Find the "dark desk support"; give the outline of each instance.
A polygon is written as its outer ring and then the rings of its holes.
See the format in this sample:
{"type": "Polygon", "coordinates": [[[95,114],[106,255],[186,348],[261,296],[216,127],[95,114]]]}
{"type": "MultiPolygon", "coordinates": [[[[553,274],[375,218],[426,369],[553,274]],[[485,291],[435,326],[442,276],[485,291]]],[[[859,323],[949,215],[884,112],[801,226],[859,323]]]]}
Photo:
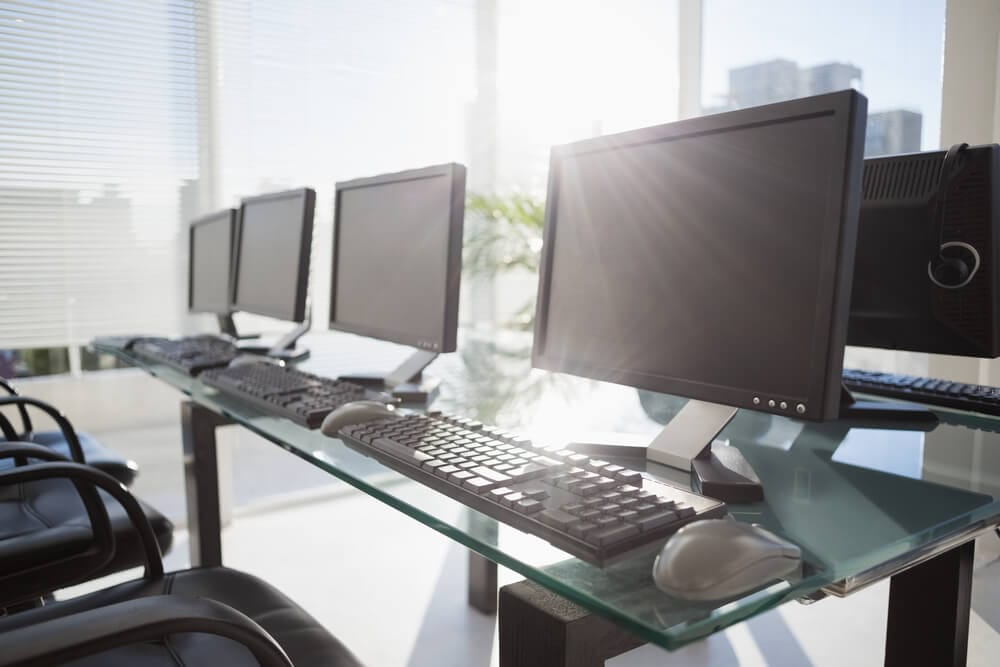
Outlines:
{"type": "Polygon", "coordinates": [[[541,665],[548,667],[602,667],[606,660],[646,643],[617,625],[574,604],[528,580],[502,587],[499,593],[499,625],[500,667],[523,667],[541,665]]]}
{"type": "Polygon", "coordinates": [[[191,401],[181,402],[181,415],[190,555],[191,567],[222,565],[221,542],[221,523],[218,484],[218,468],[215,431],[217,427],[231,423],[226,419],[191,401]]]}
{"type": "Polygon", "coordinates": [[[932,665],[945,667],[966,665],[975,541],[970,541],[891,578],[885,662],[886,667],[918,665],[932,665]]]}

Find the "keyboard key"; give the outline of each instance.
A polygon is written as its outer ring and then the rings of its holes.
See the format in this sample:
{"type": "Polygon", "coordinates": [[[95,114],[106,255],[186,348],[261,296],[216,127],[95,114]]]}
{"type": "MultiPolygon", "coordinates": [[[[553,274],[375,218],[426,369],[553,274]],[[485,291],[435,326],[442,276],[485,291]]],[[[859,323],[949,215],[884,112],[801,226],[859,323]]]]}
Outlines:
{"type": "Polygon", "coordinates": [[[664,511],[637,517],[629,522],[636,525],[643,531],[651,530],[668,524],[677,520],[677,514],[671,511],[664,511]]]}
{"type": "Polygon", "coordinates": [[[506,487],[501,487],[493,489],[489,492],[489,497],[493,500],[497,502],[501,502],[504,497],[515,492],[511,489],[506,487]]]}
{"type": "Polygon", "coordinates": [[[471,473],[463,470],[458,471],[449,475],[449,479],[457,483],[463,482],[475,476],[471,473]]]}
{"type": "Polygon", "coordinates": [[[569,503],[571,504],[563,505],[561,509],[566,512],[576,514],[585,510],[585,506],[580,503],[569,503]]]}
{"type": "Polygon", "coordinates": [[[585,537],[590,532],[597,528],[597,524],[587,521],[578,521],[578,522],[571,524],[568,529],[570,534],[576,537],[585,537]]]}
{"type": "Polygon", "coordinates": [[[640,473],[636,471],[626,470],[615,474],[614,477],[623,483],[635,486],[641,486],[642,482],[642,477],[640,473]]]}
{"type": "Polygon", "coordinates": [[[523,492],[526,497],[536,500],[543,500],[549,497],[549,493],[544,489],[527,489],[523,491],[523,492]]]}
{"type": "Polygon", "coordinates": [[[640,529],[636,526],[628,524],[618,524],[614,526],[606,528],[599,528],[587,534],[584,538],[589,542],[595,543],[603,546],[619,542],[640,533],[640,529]]]}
{"type": "Polygon", "coordinates": [[[582,496],[589,496],[597,493],[601,490],[597,485],[590,483],[585,483],[577,489],[577,493],[582,496]]]}
{"type": "Polygon", "coordinates": [[[525,498],[524,494],[519,492],[515,492],[507,495],[503,499],[501,504],[508,506],[508,507],[513,506],[514,503],[519,502],[525,498]]]}
{"type": "Polygon", "coordinates": [[[541,511],[544,507],[542,503],[536,500],[526,498],[512,505],[512,508],[516,511],[528,514],[532,514],[536,512],[541,511]]]}
{"type": "Polygon", "coordinates": [[[537,514],[537,518],[544,523],[560,530],[565,530],[571,524],[577,521],[577,517],[573,515],[554,508],[548,508],[537,514]]]}
{"type": "Polygon", "coordinates": [[[463,481],[463,487],[468,488],[477,493],[484,493],[495,486],[495,483],[480,477],[472,477],[463,481]]]}
{"type": "Polygon", "coordinates": [[[450,465],[445,465],[438,468],[434,471],[436,475],[446,478],[455,473],[459,472],[460,469],[454,466],[450,465]]]}
{"type": "Polygon", "coordinates": [[[483,466],[472,468],[473,473],[479,476],[487,479],[499,484],[502,484],[510,482],[512,478],[504,473],[495,471],[483,466]]]}

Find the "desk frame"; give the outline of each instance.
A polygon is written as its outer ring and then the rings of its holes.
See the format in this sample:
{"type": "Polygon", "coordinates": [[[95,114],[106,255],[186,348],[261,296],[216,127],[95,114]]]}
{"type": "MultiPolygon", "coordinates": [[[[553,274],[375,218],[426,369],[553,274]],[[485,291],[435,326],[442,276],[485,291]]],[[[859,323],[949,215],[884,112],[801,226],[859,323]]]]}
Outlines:
{"type": "MultiPolygon", "coordinates": [[[[469,605],[486,614],[499,613],[500,667],[543,665],[554,667],[600,667],[606,660],[646,643],[620,626],[527,580],[503,587],[497,592],[497,564],[470,550],[468,592],[469,605]]],[[[891,577],[885,661],[886,667],[906,667],[917,664],[959,667],[966,665],[975,538],[891,577]]],[[[221,532],[216,427],[235,423],[192,401],[181,403],[181,418],[191,563],[192,567],[222,565],[221,532]]]]}

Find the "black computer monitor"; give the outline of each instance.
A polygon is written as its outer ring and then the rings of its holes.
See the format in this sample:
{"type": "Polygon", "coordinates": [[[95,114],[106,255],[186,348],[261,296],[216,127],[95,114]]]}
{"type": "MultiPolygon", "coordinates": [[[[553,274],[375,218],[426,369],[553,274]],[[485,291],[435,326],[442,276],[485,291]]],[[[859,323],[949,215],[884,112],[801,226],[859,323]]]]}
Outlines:
{"type": "Polygon", "coordinates": [[[436,381],[422,377],[422,370],[439,354],[456,350],[457,322],[460,283],[466,167],[453,163],[336,183],[332,278],[329,328],[406,345],[417,350],[399,369],[383,376],[350,376],[350,380],[385,386],[406,401],[426,401],[436,392],[436,381]]]}
{"type": "Polygon", "coordinates": [[[856,236],[867,100],[856,91],[843,91],[595,138],[552,148],[533,352],[534,366],[692,398],[682,411],[646,451],[651,460],[688,469],[740,406],[819,422],[839,417],[841,377],[856,236]]]}
{"type": "Polygon", "coordinates": [[[301,356],[291,351],[295,342],[308,328],[307,293],[316,194],[310,187],[245,198],[241,203],[235,243],[232,302],[235,310],[286,320],[302,324],[278,342],[268,353],[274,356],[301,356]]]}
{"type": "Polygon", "coordinates": [[[946,150],[865,159],[853,292],[847,342],[851,345],[988,358],[1000,357],[1000,187],[1000,146],[994,144],[957,148],[945,174],[946,150]],[[966,265],[956,275],[949,275],[942,259],[966,265]]]}
{"type": "Polygon", "coordinates": [[[236,229],[236,209],[225,209],[192,221],[189,231],[189,284],[188,297],[189,313],[212,313],[218,317],[222,332],[232,336],[236,335],[231,316],[231,277],[233,241],[236,229]]]}

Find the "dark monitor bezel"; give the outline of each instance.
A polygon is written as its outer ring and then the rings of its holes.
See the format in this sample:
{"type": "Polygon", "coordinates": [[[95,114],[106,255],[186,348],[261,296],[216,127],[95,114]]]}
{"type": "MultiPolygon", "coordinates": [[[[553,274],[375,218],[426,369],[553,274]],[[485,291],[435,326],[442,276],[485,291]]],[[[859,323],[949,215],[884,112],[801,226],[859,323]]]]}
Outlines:
{"type": "Polygon", "coordinates": [[[654,391],[817,421],[836,419],[839,413],[843,359],[853,275],[853,264],[861,191],[861,176],[867,104],[866,97],[853,90],[839,92],[691,119],[552,147],[539,278],[532,362],[534,367],[618,383],[654,391]],[[840,193],[833,203],[830,220],[839,220],[839,224],[830,224],[824,234],[815,326],[820,338],[813,348],[814,369],[806,398],[767,396],[751,391],[623,369],[601,368],[579,359],[569,360],[546,349],[545,341],[550,293],[551,266],[558,223],[558,197],[562,159],[569,156],[645,143],[671,140],[822,115],[833,115],[836,121],[833,145],[844,146],[840,166],[833,175],[830,191],[840,193]],[[806,405],[804,414],[794,410],[799,401],[806,405]],[[797,401],[780,409],[781,399],[797,401]],[[773,398],[776,406],[770,408],[767,401],[773,398]]]}
{"type": "Polygon", "coordinates": [[[315,207],[315,191],[310,188],[299,188],[290,190],[259,195],[242,199],[239,209],[237,229],[233,250],[233,260],[231,302],[234,311],[245,312],[300,323],[306,320],[306,307],[315,207]],[[238,290],[245,210],[247,206],[258,202],[289,198],[305,197],[303,216],[299,222],[302,228],[300,243],[293,310],[293,317],[288,318],[286,312],[240,304],[238,290]]]}
{"type": "Polygon", "coordinates": [[[237,208],[225,209],[203,216],[192,221],[189,226],[188,267],[188,312],[194,314],[207,313],[223,315],[232,313],[233,268],[237,219],[237,208]],[[216,222],[228,213],[229,227],[229,282],[227,286],[227,307],[223,310],[196,309],[194,302],[194,271],[193,252],[195,244],[194,240],[196,227],[216,222]]]}
{"type": "MultiPolygon", "coordinates": [[[[466,167],[458,163],[443,164],[339,182],[335,186],[333,242],[329,324],[328,329],[342,331],[439,353],[454,352],[457,348],[457,334],[461,271],[466,179],[466,167]],[[337,321],[337,290],[340,224],[340,209],[342,192],[348,190],[437,177],[446,177],[450,179],[451,196],[448,229],[446,279],[443,288],[445,292],[445,303],[440,340],[436,346],[423,339],[404,330],[392,331],[337,321]]],[[[378,272],[373,270],[372,279],[378,280],[378,272]]],[[[399,243],[405,243],[405,239],[399,239],[399,243]]]]}

